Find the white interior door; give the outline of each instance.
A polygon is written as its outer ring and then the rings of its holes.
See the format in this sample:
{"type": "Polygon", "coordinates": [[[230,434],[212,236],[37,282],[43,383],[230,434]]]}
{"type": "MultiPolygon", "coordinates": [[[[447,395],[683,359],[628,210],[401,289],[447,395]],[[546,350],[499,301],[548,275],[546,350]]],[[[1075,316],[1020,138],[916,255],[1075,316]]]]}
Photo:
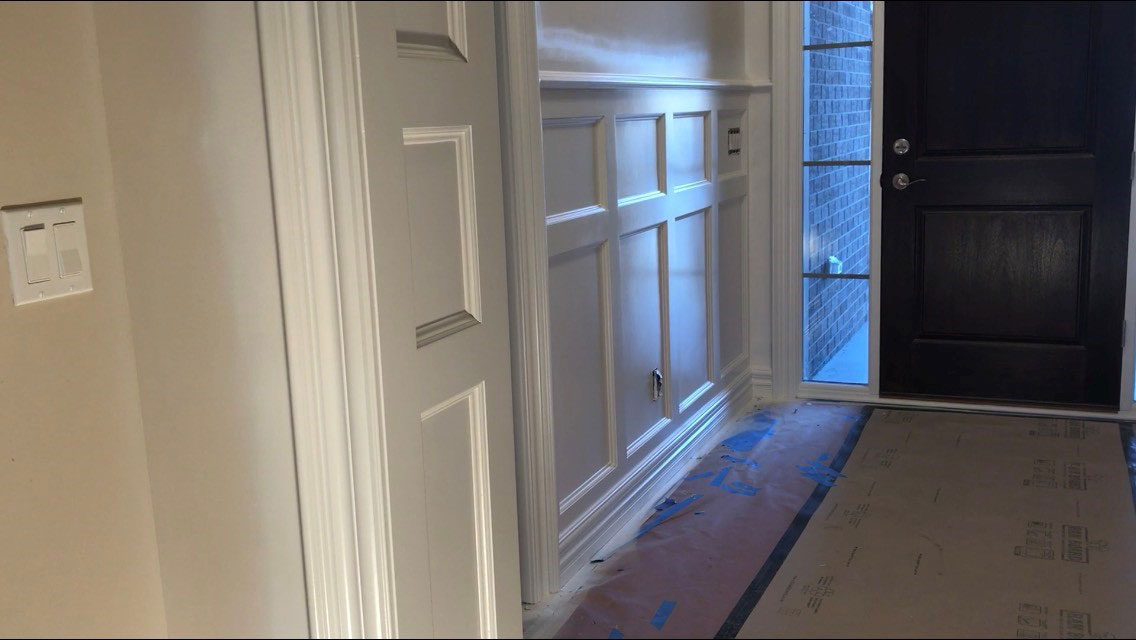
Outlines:
{"type": "Polygon", "coordinates": [[[493,6],[487,2],[358,3],[356,10],[367,170],[375,249],[381,364],[381,388],[389,454],[390,506],[398,631],[404,637],[521,636],[521,627],[504,229],[493,6]]]}

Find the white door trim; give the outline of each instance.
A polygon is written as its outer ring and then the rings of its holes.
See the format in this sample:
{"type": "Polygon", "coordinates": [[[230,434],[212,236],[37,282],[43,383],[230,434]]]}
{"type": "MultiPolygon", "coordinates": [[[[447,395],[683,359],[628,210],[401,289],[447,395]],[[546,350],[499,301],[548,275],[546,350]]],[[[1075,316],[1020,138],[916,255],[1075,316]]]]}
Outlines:
{"type": "Polygon", "coordinates": [[[796,397],[801,377],[802,343],[801,322],[801,258],[802,242],[801,193],[802,120],[801,55],[801,3],[795,1],[771,3],[773,114],[771,166],[771,225],[772,235],[771,252],[773,344],[772,354],[773,396],[782,399],[796,397]]]}
{"type": "Polygon", "coordinates": [[[289,371],[310,631],[312,637],[392,637],[397,635],[386,456],[372,236],[360,94],[354,4],[346,2],[261,2],[257,9],[289,371]]]}
{"type": "Polygon", "coordinates": [[[507,236],[513,376],[513,391],[517,457],[518,508],[522,599],[532,604],[559,590],[558,511],[552,407],[548,297],[548,260],[542,141],[542,126],[537,48],[536,6],[534,2],[498,2],[497,9],[499,83],[507,236]]]}

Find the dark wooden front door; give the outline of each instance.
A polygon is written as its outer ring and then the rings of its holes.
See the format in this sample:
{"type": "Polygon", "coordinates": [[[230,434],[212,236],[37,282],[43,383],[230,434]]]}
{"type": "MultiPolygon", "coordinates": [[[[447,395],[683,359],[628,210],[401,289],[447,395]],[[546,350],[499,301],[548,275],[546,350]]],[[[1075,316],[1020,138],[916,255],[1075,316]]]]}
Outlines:
{"type": "Polygon", "coordinates": [[[884,396],[1116,408],[1120,394],[1136,66],[1136,6],[1127,2],[907,2],[885,2],[880,392],[884,396]],[[892,146],[899,139],[909,140],[910,150],[900,155],[892,146]],[[901,172],[912,182],[903,190],[892,184],[901,172]]]}

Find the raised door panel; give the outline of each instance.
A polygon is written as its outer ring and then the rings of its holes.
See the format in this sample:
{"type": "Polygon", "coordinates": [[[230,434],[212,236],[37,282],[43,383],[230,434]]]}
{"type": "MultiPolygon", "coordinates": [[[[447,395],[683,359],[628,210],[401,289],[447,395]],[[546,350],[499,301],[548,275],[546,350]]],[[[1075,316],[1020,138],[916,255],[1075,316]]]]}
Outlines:
{"type": "Polygon", "coordinates": [[[405,1],[394,3],[397,29],[396,33],[399,55],[403,57],[418,57],[466,61],[468,59],[466,9],[464,1],[437,2],[433,1],[405,1]]]}
{"type": "Polygon", "coordinates": [[[664,328],[664,292],[662,278],[666,227],[658,225],[620,238],[620,266],[621,315],[619,319],[623,348],[622,372],[616,388],[624,407],[624,436],[629,456],[662,427],[667,419],[667,394],[655,396],[652,372],[657,369],[666,379],[669,371],[665,361],[664,328]]]}
{"type": "Polygon", "coordinates": [[[482,383],[427,410],[421,415],[422,445],[427,454],[424,459],[424,477],[429,546],[429,564],[435,637],[468,637],[471,630],[478,630],[483,638],[496,637],[492,527],[492,516],[490,512],[489,441],[485,401],[485,387],[482,383]]]}
{"type": "Polygon", "coordinates": [[[616,442],[609,390],[612,379],[610,351],[612,347],[608,293],[607,244],[571,251],[551,258],[549,269],[549,309],[551,344],[551,370],[557,382],[553,386],[553,419],[558,500],[561,512],[567,509],[614,465],[616,442]]]}
{"type": "Polygon", "coordinates": [[[1093,5],[1088,2],[1051,2],[1029,3],[1027,12],[1016,2],[986,3],[927,3],[926,51],[923,57],[925,151],[936,154],[969,154],[1004,150],[1016,153],[1087,150],[1092,137],[1093,53],[1090,48],[1093,5]],[[966,46],[967,55],[958,55],[959,46],[966,46]]]}
{"type": "Polygon", "coordinates": [[[1086,279],[1084,253],[1087,213],[1084,209],[1038,210],[949,209],[920,211],[921,224],[918,241],[922,257],[922,338],[933,334],[984,339],[1029,339],[1039,341],[1072,342],[1078,338],[1079,314],[1083,312],[1080,284],[1086,279]]]}
{"type": "Polygon", "coordinates": [[[414,284],[414,305],[418,347],[421,347],[478,323],[481,314],[479,251],[475,202],[471,130],[469,126],[408,128],[403,131],[406,189],[411,228],[412,276],[414,284]]]}
{"type": "Polygon", "coordinates": [[[671,335],[674,347],[672,364],[674,393],[681,413],[704,392],[710,380],[708,339],[709,291],[707,276],[708,272],[707,231],[709,220],[709,210],[703,210],[679,218],[674,222],[670,259],[670,298],[672,313],[671,335]]]}

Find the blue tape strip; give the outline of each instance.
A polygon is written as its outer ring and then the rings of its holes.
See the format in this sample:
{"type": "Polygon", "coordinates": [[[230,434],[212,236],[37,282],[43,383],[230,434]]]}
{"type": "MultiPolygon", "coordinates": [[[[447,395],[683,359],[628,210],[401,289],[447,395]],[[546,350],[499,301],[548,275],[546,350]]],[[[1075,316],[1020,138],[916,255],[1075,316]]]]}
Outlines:
{"type": "Polygon", "coordinates": [[[814,461],[810,461],[807,465],[796,465],[803,476],[820,484],[827,487],[832,487],[838,478],[847,476],[822,463],[828,460],[831,455],[828,453],[822,453],[814,461]]]}
{"type": "Polygon", "coordinates": [[[715,472],[709,471],[707,472],[701,473],[689,476],[684,480],[691,481],[707,477],[714,475],[715,472]]]}
{"type": "Polygon", "coordinates": [[[737,457],[727,454],[721,456],[721,458],[730,462],[739,463],[756,468],[760,466],[757,462],[737,457]]]}
{"type": "Polygon", "coordinates": [[[702,494],[695,494],[677,503],[664,510],[642,527],[636,537],[636,539],[640,538],[651,530],[671,517],[696,500],[702,497],[702,494]]]}
{"type": "Polygon", "coordinates": [[[752,496],[756,495],[758,488],[741,482],[733,482],[723,488],[731,493],[752,496]]]}
{"type": "Polygon", "coordinates": [[[664,600],[660,605],[651,621],[651,625],[657,629],[661,630],[669,618],[675,607],[676,601],[664,600]]]}
{"type": "Polygon", "coordinates": [[[721,470],[710,484],[711,486],[720,487],[731,469],[730,467],[726,467],[721,470]]]}
{"type": "Polygon", "coordinates": [[[612,628],[608,636],[609,640],[616,640],[624,638],[624,634],[620,630],[616,628],[612,628]]]}
{"type": "Polygon", "coordinates": [[[740,432],[723,441],[721,445],[735,452],[744,452],[752,450],[761,440],[771,436],[775,433],[771,428],[767,427],[763,429],[748,430],[740,432]]]}

